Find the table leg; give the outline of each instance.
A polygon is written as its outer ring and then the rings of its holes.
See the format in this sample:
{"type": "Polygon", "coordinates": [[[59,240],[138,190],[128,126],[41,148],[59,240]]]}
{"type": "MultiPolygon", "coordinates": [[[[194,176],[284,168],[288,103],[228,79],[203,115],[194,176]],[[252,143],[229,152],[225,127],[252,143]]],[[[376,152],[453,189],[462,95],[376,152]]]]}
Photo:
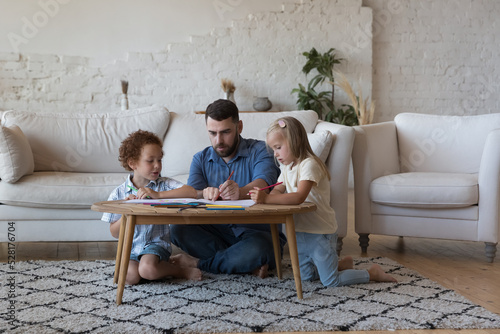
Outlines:
{"type": "Polygon", "coordinates": [[[128,268],[133,238],[135,227],[136,219],[136,215],[129,215],[126,220],[125,234],[124,238],[123,249],[121,256],[120,270],[118,284],[116,302],[117,306],[121,304],[125,285],[128,268]]]}
{"type": "Polygon", "coordinates": [[[114,279],[113,282],[114,284],[118,283],[121,259],[123,244],[124,237],[125,232],[125,228],[127,217],[128,216],[124,215],[123,216],[122,222],[120,226],[119,235],[115,265],[114,279]]]}
{"type": "Polygon", "coordinates": [[[281,261],[281,253],[279,236],[279,232],[278,225],[276,224],[270,224],[270,227],[272,235],[273,244],[275,259],[277,274],[278,278],[282,280],[281,261]]]}
{"type": "Polygon", "coordinates": [[[295,231],[295,227],[293,218],[293,214],[286,217],[286,226],[287,238],[292,265],[293,272],[297,293],[298,299],[303,299],[301,280],[299,263],[295,231]]]}

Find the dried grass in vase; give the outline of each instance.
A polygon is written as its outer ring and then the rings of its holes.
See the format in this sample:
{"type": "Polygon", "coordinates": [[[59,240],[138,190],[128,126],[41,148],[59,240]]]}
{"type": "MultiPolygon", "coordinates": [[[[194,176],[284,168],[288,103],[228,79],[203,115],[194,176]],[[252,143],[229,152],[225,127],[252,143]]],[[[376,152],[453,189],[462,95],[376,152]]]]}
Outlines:
{"type": "Polygon", "coordinates": [[[335,82],[330,82],[330,83],[339,87],[347,94],[357,115],[359,124],[361,125],[372,124],[375,110],[375,106],[374,101],[372,101],[367,97],[364,101],[362,91],[359,84],[359,92],[357,96],[352,87],[344,74],[334,70],[335,82]]]}
{"type": "Polygon", "coordinates": [[[234,85],[233,81],[232,81],[228,79],[221,79],[221,86],[224,92],[227,93],[233,93],[235,90],[236,89],[234,85]]]}

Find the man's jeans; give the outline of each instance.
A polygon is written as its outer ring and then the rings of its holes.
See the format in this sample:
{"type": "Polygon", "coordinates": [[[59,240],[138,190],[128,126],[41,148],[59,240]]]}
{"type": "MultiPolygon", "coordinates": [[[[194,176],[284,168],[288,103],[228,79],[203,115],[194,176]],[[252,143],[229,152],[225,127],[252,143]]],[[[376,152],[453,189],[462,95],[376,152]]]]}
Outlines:
{"type": "MultiPolygon", "coordinates": [[[[237,238],[229,225],[170,225],[172,242],[189,254],[199,259],[198,267],[200,270],[212,273],[237,274],[249,273],[257,269],[266,264],[272,269],[276,267],[271,232],[258,230],[248,229],[239,236],[237,238]]],[[[284,239],[282,234],[281,249],[283,252],[284,239]]]]}

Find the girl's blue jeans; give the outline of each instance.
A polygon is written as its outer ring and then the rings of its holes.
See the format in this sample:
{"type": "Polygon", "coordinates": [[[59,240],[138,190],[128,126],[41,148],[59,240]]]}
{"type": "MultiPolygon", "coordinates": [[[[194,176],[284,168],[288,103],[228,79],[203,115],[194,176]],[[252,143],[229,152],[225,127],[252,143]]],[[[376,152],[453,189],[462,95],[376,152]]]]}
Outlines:
{"type": "Polygon", "coordinates": [[[365,270],[357,270],[349,269],[341,271],[338,270],[338,257],[336,252],[337,234],[316,234],[301,232],[297,232],[296,235],[301,277],[302,280],[320,280],[324,286],[332,287],[356,284],[369,282],[369,273],[365,270]]]}

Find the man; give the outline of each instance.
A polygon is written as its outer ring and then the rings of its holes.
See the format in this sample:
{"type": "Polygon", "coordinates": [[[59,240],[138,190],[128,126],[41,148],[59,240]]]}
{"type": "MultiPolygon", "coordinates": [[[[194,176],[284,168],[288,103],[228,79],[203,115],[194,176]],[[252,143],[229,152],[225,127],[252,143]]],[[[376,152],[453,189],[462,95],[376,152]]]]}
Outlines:
{"type": "MultiPolygon", "coordinates": [[[[206,125],[212,145],[194,155],[187,184],[197,189],[198,198],[212,200],[222,199],[227,200],[250,199],[248,192],[255,187],[263,188],[276,182],[279,172],[272,155],[263,141],[241,138],[243,123],[239,118],[238,109],[232,101],[220,99],[207,106],[205,117],[206,125]]],[[[267,276],[268,270],[275,268],[274,252],[269,225],[244,224],[216,225],[171,225],[171,241],[190,255],[187,259],[174,256],[171,260],[181,262],[180,265],[195,267],[207,272],[231,274],[251,273],[263,278],[267,276]]],[[[281,249],[286,241],[285,236],[280,232],[281,249]]]]}

